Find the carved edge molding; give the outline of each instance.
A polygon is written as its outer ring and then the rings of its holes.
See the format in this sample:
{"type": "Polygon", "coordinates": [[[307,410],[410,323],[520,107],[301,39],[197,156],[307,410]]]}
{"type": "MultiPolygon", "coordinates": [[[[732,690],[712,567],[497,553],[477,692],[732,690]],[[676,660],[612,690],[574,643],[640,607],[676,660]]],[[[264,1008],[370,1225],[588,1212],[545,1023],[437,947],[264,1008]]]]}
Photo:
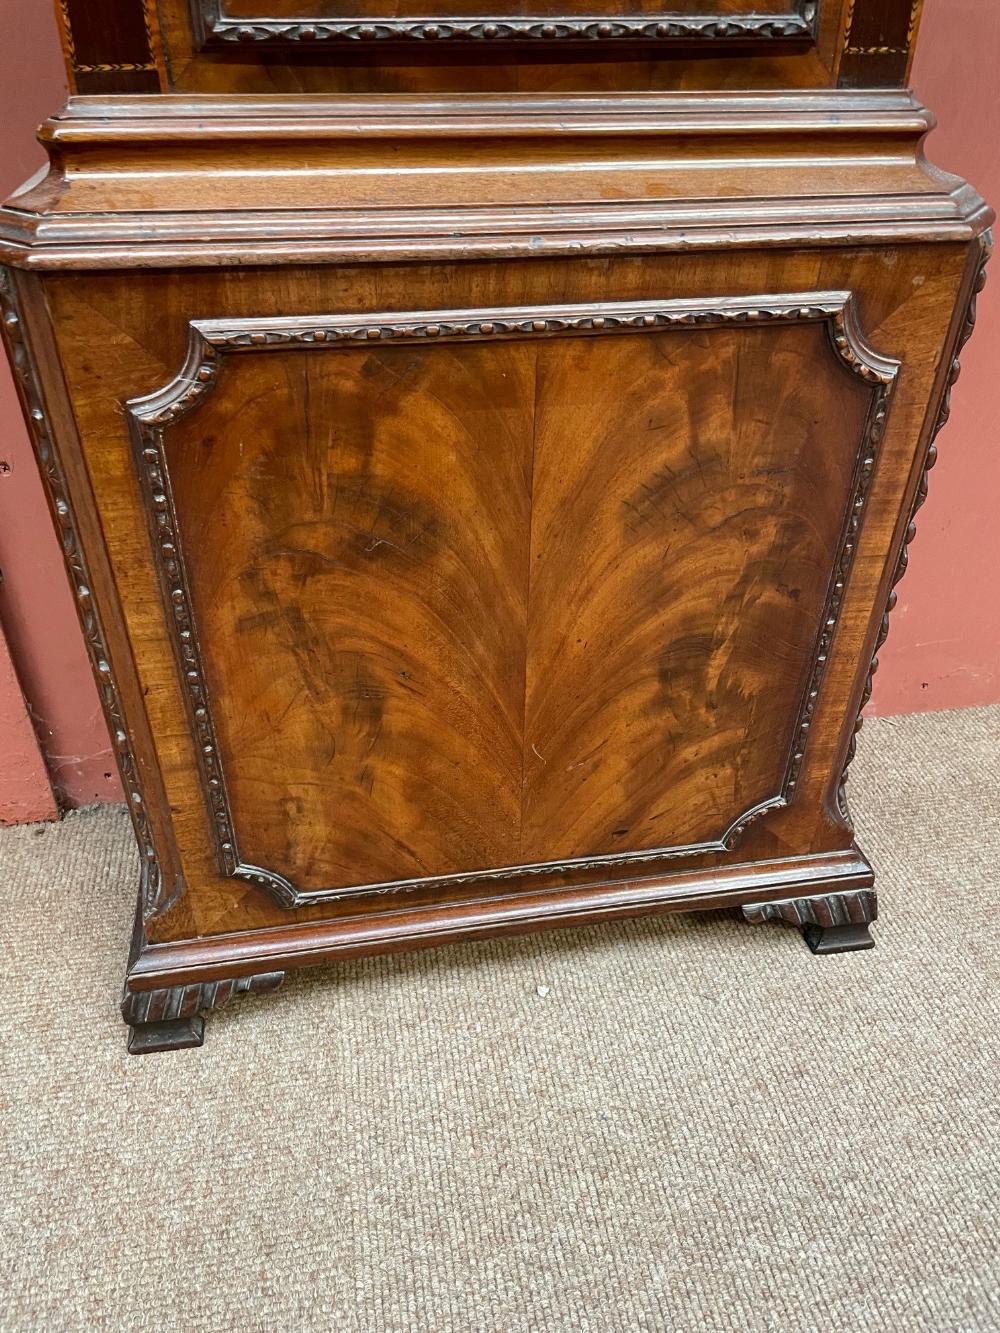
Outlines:
{"type": "Polygon", "coordinates": [[[751,924],[779,921],[796,926],[813,925],[826,928],[855,924],[866,925],[877,919],[877,895],[871,888],[832,894],[756,903],[746,903],[741,908],[744,919],[751,924]]]}
{"type": "Polygon", "coordinates": [[[163,879],[147,814],[147,807],[137,762],[132,750],[119,690],[111,664],[103,626],[91,592],[92,580],[79,540],[70,493],[50,428],[37,375],[24,332],[15,285],[10,271],[0,266],[0,312],[8,353],[54,521],[58,532],[84,638],[112,742],[119,773],[124,788],[141,859],[140,899],[145,918],[157,914],[170,904],[163,901],[163,879]]]}
{"type": "Polygon", "coordinates": [[[858,327],[851,293],[842,291],[575,306],[379,315],[363,321],[347,316],[246,319],[237,326],[226,320],[192,321],[187,361],[178,376],[156,393],[126,403],[142,487],[147,498],[154,550],[193,730],[222,873],[265,889],[284,907],[293,908],[365,894],[387,894],[434,886],[448,887],[654,862],[733,849],[749,826],[769,811],[786,805],[794,790],[804,758],[807,737],[829,656],[899,362],[879,356],[865,344],[858,327]],[[684,846],[489,869],[324,890],[301,891],[280,873],[241,860],[204,675],[165,452],[164,430],[194,410],[218,379],[221,356],[294,347],[306,349],[380,342],[451,341],[640,332],[681,327],[715,327],[822,321],[828,326],[831,349],[845,368],[874,389],[859,449],[845,523],[824,610],[809,683],[798,714],[781,791],[740,815],[717,840],[684,846]]]}
{"type": "Polygon", "coordinates": [[[794,790],[804,757],[804,751],[830,654],[856,549],[862,521],[885,427],[891,393],[899,366],[898,361],[879,357],[864,344],[857,322],[854,304],[850,300],[844,307],[842,318],[831,325],[831,334],[837,351],[849,369],[877,386],[869,410],[853,482],[853,490],[837,555],[809,686],[800,716],[797,734],[784,787],[786,797],[794,790]]]}
{"type": "Polygon", "coordinates": [[[121,1013],[125,1022],[133,1026],[152,1023],[170,1022],[191,1017],[224,1007],[232,998],[245,994],[269,994],[278,989],[284,981],[285,973],[281,971],[218,981],[198,983],[161,989],[125,992],[121,1004],[121,1013]]]}
{"type": "Polygon", "coordinates": [[[327,42],[416,41],[431,43],[457,41],[566,41],[699,42],[816,41],[819,0],[796,0],[787,14],[709,15],[662,14],[653,19],[628,19],[583,15],[559,19],[537,20],[497,16],[473,17],[465,20],[425,18],[368,21],[356,19],[326,20],[237,19],[223,15],[222,0],[192,0],[195,29],[202,46],[257,44],[304,46],[327,42]]]}
{"type": "Polygon", "coordinates": [[[909,515],[901,549],[890,583],[890,588],[881,621],[837,793],[837,802],[840,814],[847,826],[853,829],[846,793],[849,769],[857,750],[857,737],[863,725],[865,708],[872,694],[874,677],[879,665],[878,655],[887,639],[890,626],[890,615],[897,602],[896,587],[906,572],[909,555],[908,549],[916,534],[916,515],[927,499],[930,472],[937,460],[937,437],[949,419],[951,408],[951,391],[961,372],[960,354],[974,332],[977,313],[977,299],[987,280],[987,267],[993,251],[992,231],[986,231],[980,239],[980,258],[965,316],[954,347],[948,377],[938,413],[926,451],[921,476],[909,515]]]}

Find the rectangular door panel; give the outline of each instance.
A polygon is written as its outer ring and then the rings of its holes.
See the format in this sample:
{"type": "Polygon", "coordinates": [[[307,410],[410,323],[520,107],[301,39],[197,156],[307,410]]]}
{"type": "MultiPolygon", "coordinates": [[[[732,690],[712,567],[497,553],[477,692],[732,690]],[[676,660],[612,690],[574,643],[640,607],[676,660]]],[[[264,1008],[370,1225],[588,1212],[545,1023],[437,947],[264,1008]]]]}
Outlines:
{"type": "Polygon", "coordinates": [[[732,847],[749,820],[791,799],[846,581],[896,367],[863,347],[844,291],[768,296],[449,312],[194,322],[188,364],[161,392],[129,404],[140,472],[222,873],[264,886],[288,906],[384,888],[537,876],[624,865],[647,870],[674,857],[732,847]]]}

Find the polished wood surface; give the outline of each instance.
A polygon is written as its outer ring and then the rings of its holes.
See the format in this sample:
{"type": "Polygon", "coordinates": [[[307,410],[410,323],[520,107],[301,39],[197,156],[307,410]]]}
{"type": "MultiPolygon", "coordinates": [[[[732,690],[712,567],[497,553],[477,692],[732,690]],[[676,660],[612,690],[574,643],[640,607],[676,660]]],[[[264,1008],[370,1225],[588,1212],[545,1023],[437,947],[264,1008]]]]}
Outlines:
{"type": "Polygon", "coordinates": [[[666,7],[661,19],[608,0],[575,7],[576,25],[546,0],[522,6],[516,19],[502,2],[497,12],[490,5],[471,16],[452,0],[429,0],[423,14],[401,22],[383,0],[362,0],[362,11],[339,9],[336,22],[319,28],[329,37],[288,40],[280,36],[281,23],[249,25],[251,38],[239,35],[248,25],[214,24],[201,8],[192,15],[191,0],[160,0],[159,13],[169,63],[167,89],[180,92],[308,92],[312,93],[523,92],[830,86],[847,37],[845,0],[823,0],[814,8],[791,0],[783,9],[795,33],[782,37],[766,24],[775,17],[768,5],[744,7],[743,23],[724,18],[717,0],[666,7]],[[661,37],[664,19],[675,21],[661,37]]]}
{"type": "Polygon", "coordinates": [[[800,921],[819,951],[860,947],[875,910],[871,869],[855,843],[842,785],[893,582],[898,579],[982,267],[989,210],[968,186],[927,166],[920,147],[929,119],[907,93],[888,92],[465,98],[80,98],[44,129],[53,169],[0,215],[6,328],[131,803],[145,869],[125,1006],[140,1050],[194,1042],[197,1014],[241,989],[271,988],[285,969],[339,956],[658,910],[743,906],[749,920],[800,921]]]}
{"type": "Polygon", "coordinates": [[[874,385],[851,373],[836,354],[830,321],[802,317],[823,307],[816,295],[747,302],[731,322],[711,330],[698,309],[686,331],[580,342],[540,366],[532,493],[532,576],[528,638],[522,843],[529,859],[734,842],[742,825],[794,790],[811,691],[818,688],[824,627],[840,610],[829,599],[830,569],[851,556],[841,548],[860,472],[876,447],[867,423],[881,389],[892,384],[895,366],[880,366],[874,385]],[[766,415],[761,412],[761,385],[774,385],[766,415]],[[808,380],[788,373],[804,363],[813,369],[808,380]]]}
{"type": "Polygon", "coordinates": [[[76,98],[42,127],[41,137],[54,162],[50,175],[30,184],[0,215],[0,257],[33,269],[159,268],[346,261],[542,257],[772,247],[972,241],[989,221],[989,211],[971,186],[927,167],[921,143],[934,121],[908,91],[880,90],[849,93],[826,90],[808,94],[718,93],[709,98],[678,93],[547,97],[180,97],[76,98]]]}
{"type": "Polygon", "coordinates": [[[159,42],[154,0],[54,0],[70,87],[75,91],[92,94],[110,93],[121,94],[157,92],[163,88],[163,52],[159,42]]]}
{"type": "MultiPolygon", "coordinates": [[[[173,826],[185,828],[186,877],[206,881],[195,906],[204,930],[233,929],[242,919],[277,920],[284,909],[268,908],[266,895],[244,899],[232,881],[219,881],[218,856],[197,757],[201,741],[192,728],[171,627],[174,611],[166,612],[151,548],[148,501],[142,503],[136,447],[120,404],[168,386],[186,361],[192,309],[238,328],[269,302],[322,317],[334,300],[370,311],[381,305],[405,310],[410,297],[423,310],[460,296],[467,311],[482,310],[482,291],[541,307],[569,287],[584,299],[605,300],[612,294],[643,302],[683,281],[693,297],[707,300],[722,287],[740,286],[750,297],[759,291],[838,292],[853,281],[864,289],[864,335],[882,353],[899,353],[909,379],[895,390],[877,471],[866,499],[866,518],[848,597],[843,608],[795,801],[748,828],[741,851],[758,844],[763,855],[782,854],[787,839],[813,849],[849,846],[850,837],[825,810],[824,792],[848,737],[847,697],[859,686],[857,651],[842,635],[865,633],[885,560],[884,545],[892,531],[913,461],[927,394],[931,392],[951,310],[966,268],[966,246],[897,248],[887,268],[882,252],[830,251],[794,258],[780,252],[743,255],[737,278],[726,255],[645,257],[593,264],[570,261],[464,265],[438,270],[424,266],[362,267],[340,272],[336,295],[323,269],[290,271],[277,285],[271,272],[247,273],[236,288],[226,274],[148,275],[139,285],[131,275],[89,279],[85,287],[76,277],[46,279],[47,297],[91,471],[101,478],[98,501],[104,526],[120,543],[117,579],[138,656],[161,765],[168,784],[173,826]],[[93,357],[96,338],[106,347],[102,358],[93,357]],[[777,829],[788,824],[799,830],[778,836],[777,829]]],[[[791,323],[784,334],[817,384],[809,386],[822,406],[823,385],[843,381],[845,405],[862,393],[820,340],[810,342],[808,320],[803,328],[791,323]],[[802,361],[805,347],[817,353],[815,360],[802,361]]],[[[779,330],[739,329],[670,334],[683,360],[711,357],[715,339],[739,349],[757,337],[774,339],[779,330]]],[[[220,376],[220,384],[187,419],[192,429],[223,388],[231,367],[254,364],[254,353],[230,358],[220,376]]],[[[585,548],[589,534],[565,530],[560,539],[571,578],[575,554],[585,548]]],[[[714,633],[715,604],[702,602],[696,582],[686,593],[714,633]]],[[[844,456],[825,465],[842,466],[856,459],[860,438],[844,432],[844,456]]],[[[351,351],[313,348],[297,355],[311,357],[313,367],[351,351]]],[[[632,456],[653,432],[631,432],[626,438],[628,468],[632,456]]],[[[622,513],[639,488],[630,480],[613,496],[622,513]]],[[[438,347],[454,362],[478,351],[472,341],[451,352],[438,347]]],[[[487,353],[504,353],[513,343],[479,349],[478,363],[489,372],[487,353]]],[[[639,354],[648,334],[637,332],[621,339],[639,354]]],[[[290,504],[304,504],[309,497],[289,482],[290,504]]],[[[413,901],[447,893],[444,887],[409,895],[413,901]]],[[[149,926],[173,933],[169,913],[149,926]]],[[[270,351],[261,358],[294,361],[295,354],[270,351]]],[[[507,499],[508,521],[516,534],[516,506],[507,499]]],[[[636,541],[622,519],[617,539],[636,541]]],[[[256,513],[243,506],[252,537],[256,513]]],[[[843,518],[843,500],[825,519],[843,518]]],[[[489,434],[475,436],[489,457],[489,434]]],[[[710,422],[716,400],[710,393],[705,404],[710,422]]],[[[675,607],[657,612],[668,617],[685,614],[675,607]]],[[[216,541],[206,536],[206,552],[217,552],[216,541]]],[[[702,861],[720,860],[719,853],[704,853],[702,861]]],[[[751,420],[742,427],[760,440],[751,420]]],[[[380,558],[399,559],[391,547],[380,558]]],[[[793,700],[772,705],[793,710],[793,700]]],[[[809,428],[825,439],[823,425],[809,428]]],[[[608,339],[585,340],[596,348],[608,339]]],[[[733,373],[720,389],[731,390],[733,373]]],[[[838,399],[836,430],[842,427],[838,399]]],[[[656,560],[651,545],[644,558],[656,560]]],[[[644,670],[656,674],[648,658],[644,670]]]]}

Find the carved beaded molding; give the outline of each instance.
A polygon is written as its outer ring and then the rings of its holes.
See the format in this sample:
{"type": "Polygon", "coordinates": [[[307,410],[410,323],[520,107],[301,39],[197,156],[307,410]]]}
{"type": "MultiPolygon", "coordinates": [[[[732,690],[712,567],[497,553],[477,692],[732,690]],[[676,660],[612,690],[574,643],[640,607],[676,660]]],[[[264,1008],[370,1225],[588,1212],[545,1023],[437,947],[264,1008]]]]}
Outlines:
{"type": "Polygon", "coordinates": [[[796,0],[786,14],[700,15],[660,14],[654,17],[628,18],[586,15],[550,19],[480,16],[467,19],[441,18],[394,19],[387,21],[354,18],[285,20],[266,18],[247,20],[224,15],[223,0],[192,0],[195,25],[202,45],[259,44],[302,46],[328,42],[415,41],[431,43],[459,41],[513,42],[556,41],[707,42],[816,41],[818,0],[796,0]]]}
{"type": "Polygon", "coordinates": [[[101,619],[91,593],[92,580],[78,537],[76,520],[62,465],[52,437],[37,377],[24,333],[15,287],[10,271],[0,267],[0,315],[18,390],[30,430],[52,514],[56,523],[86,645],[97,684],[123,787],[126,794],[141,859],[140,897],[145,918],[164,910],[169,904],[163,901],[163,880],[149,822],[138,766],[132,751],[120,695],[112,668],[101,619]]]}
{"type": "Polygon", "coordinates": [[[188,358],[178,377],[154,394],[126,404],[142,484],[149,509],[156,561],[169,614],[168,623],[182,672],[206,798],[213,820],[220,864],[225,875],[257,885],[288,908],[360,895],[503,881],[528,876],[654,864],[674,858],[731,851],[754,820],[787,804],[797,784],[808,735],[839,616],[898,364],[871,351],[860,336],[850,292],[826,292],[518,309],[378,315],[365,320],[344,316],[198,321],[191,323],[188,358]],[[874,389],[860,444],[846,516],[805,695],[800,706],[780,792],[740,815],[716,840],[695,844],[304,892],[276,871],[244,863],[241,859],[201,659],[170,482],[165,445],[165,429],[195,409],[217,380],[222,356],[291,348],[316,349],[381,342],[453,341],[637,333],[666,329],[822,321],[828,328],[831,349],[845,368],[874,389]]]}
{"type": "Polygon", "coordinates": [[[952,388],[961,373],[960,354],[974,332],[977,314],[977,298],[987,281],[987,267],[993,251],[992,231],[987,231],[980,239],[980,259],[963,322],[956,339],[944,392],[928,445],[919,482],[911,508],[898,560],[890,582],[890,588],[873,650],[873,654],[858,710],[837,792],[838,809],[846,824],[853,827],[846,795],[849,768],[856,754],[857,737],[863,725],[863,711],[872,694],[874,677],[879,665],[878,654],[886,641],[890,626],[890,615],[897,602],[896,587],[906,572],[909,555],[908,549],[916,534],[916,514],[927,499],[930,472],[937,460],[936,439],[950,417],[952,388]]]}

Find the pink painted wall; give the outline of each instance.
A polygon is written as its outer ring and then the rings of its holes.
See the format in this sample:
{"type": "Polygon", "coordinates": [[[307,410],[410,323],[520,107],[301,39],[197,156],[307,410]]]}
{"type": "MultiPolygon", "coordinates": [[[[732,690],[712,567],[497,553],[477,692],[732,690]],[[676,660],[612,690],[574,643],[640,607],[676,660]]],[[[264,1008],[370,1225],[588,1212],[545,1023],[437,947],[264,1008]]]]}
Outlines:
{"type": "MultiPolygon", "coordinates": [[[[1000,271],[980,301],[980,325],[963,358],[963,374],[954,392],[952,421],[943,437],[929,501],[920,514],[919,529],[877,678],[871,710],[884,715],[1000,701],[1000,600],[993,585],[993,568],[1000,560],[1000,527],[994,519],[1000,485],[1000,375],[1000,271]]],[[[6,367],[0,365],[0,457],[11,469],[0,473],[0,619],[36,720],[55,789],[65,805],[120,799],[120,789],[55,540],[6,367]]],[[[913,82],[920,96],[938,115],[941,127],[930,137],[929,157],[970,179],[994,204],[1000,201],[1000,103],[995,96],[995,69],[1000,47],[1000,4],[995,0],[927,0],[913,82]]],[[[43,161],[33,136],[35,126],[64,99],[65,89],[55,22],[49,0],[2,0],[0,7],[0,194],[5,196],[43,161]]],[[[16,682],[0,673],[0,714],[5,696],[13,714],[16,682]]]]}
{"type": "Polygon", "coordinates": [[[57,810],[45,766],[4,638],[0,632],[0,825],[55,819],[57,810]]]}
{"type": "MultiPolygon", "coordinates": [[[[996,587],[996,568],[1000,561],[1000,373],[1000,253],[979,302],[976,333],[962,355],[962,374],[952,394],[952,418],[939,439],[939,459],[930,479],[929,499],[918,516],[918,536],[911,549],[907,574],[899,586],[889,639],[881,655],[871,711],[884,715],[1000,702],[1000,599],[996,587]]],[[[1000,212],[1000,100],[996,97],[997,66],[1000,59],[1000,3],[996,0],[926,0],[912,79],[915,90],[940,123],[927,142],[930,160],[968,179],[1000,212]]]]}
{"type": "MultiPolygon", "coordinates": [[[[30,705],[53,784],[62,803],[69,806],[122,798],[108,739],[62,563],[5,357],[0,358],[0,620],[30,705]]],[[[38,124],[66,98],[66,87],[52,0],[0,0],[0,196],[5,197],[43,163],[45,158],[34,137],[38,124]]],[[[13,676],[0,681],[0,712],[15,710],[13,676]]]]}

